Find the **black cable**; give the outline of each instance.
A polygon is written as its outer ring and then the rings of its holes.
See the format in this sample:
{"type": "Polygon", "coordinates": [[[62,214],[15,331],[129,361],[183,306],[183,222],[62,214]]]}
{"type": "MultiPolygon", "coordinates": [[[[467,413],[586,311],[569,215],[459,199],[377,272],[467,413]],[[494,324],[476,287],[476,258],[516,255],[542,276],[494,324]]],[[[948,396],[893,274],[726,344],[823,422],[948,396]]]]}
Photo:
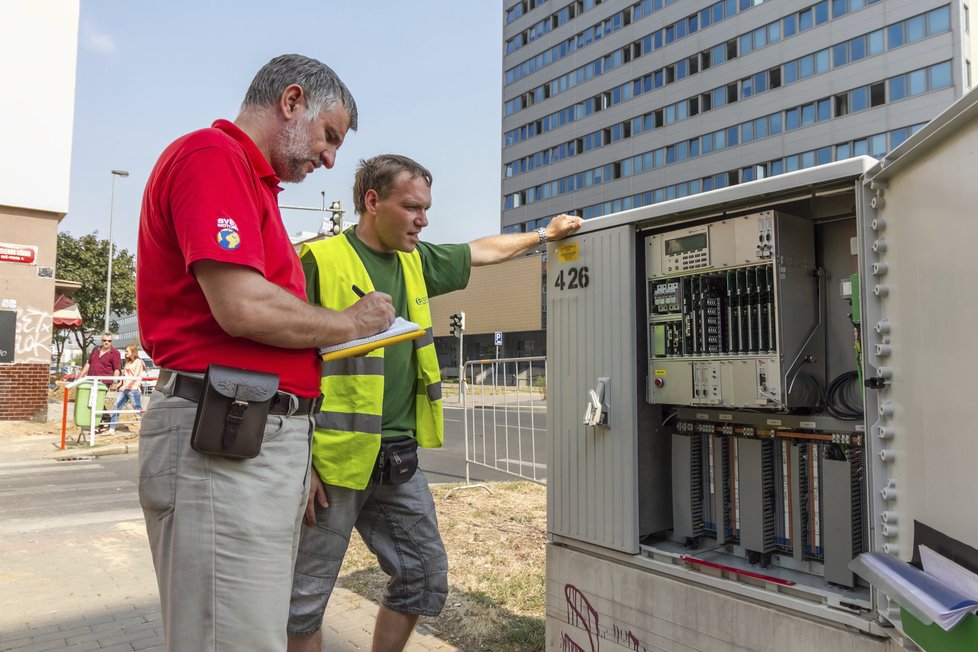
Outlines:
{"type": "Polygon", "coordinates": [[[863,418],[864,412],[857,391],[853,388],[858,386],[858,372],[849,370],[833,379],[826,390],[824,402],[826,410],[831,416],[841,420],[857,420],[863,418]]]}
{"type": "Polygon", "coordinates": [[[830,413],[833,417],[839,418],[839,413],[836,407],[836,396],[844,378],[845,374],[837,377],[831,381],[826,389],[824,402],[826,407],[826,411],[830,413]]]}
{"type": "Polygon", "coordinates": [[[844,390],[840,394],[840,399],[848,412],[862,416],[863,412],[861,397],[859,393],[858,375],[856,383],[851,382],[846,384],[844,390]]]}
{"type": "Polygon", "coordinates": [[[840,461],[844,461],[847,459],[845,453],[839,445],[835,443],[827,445],[825,449],[825,458],[831,460],[840,461]]]}
{"type": "Polygon", "coordinates": [[[847,396],[852,393],[853,381],[858,381],[858,374],[854,371],[850,371],[839,376],[831,382],[826,392],[825,402],[827,411],[834,417],[844,420],[854,420],[862,418],[863,411],[861,406],[847,396]]]}

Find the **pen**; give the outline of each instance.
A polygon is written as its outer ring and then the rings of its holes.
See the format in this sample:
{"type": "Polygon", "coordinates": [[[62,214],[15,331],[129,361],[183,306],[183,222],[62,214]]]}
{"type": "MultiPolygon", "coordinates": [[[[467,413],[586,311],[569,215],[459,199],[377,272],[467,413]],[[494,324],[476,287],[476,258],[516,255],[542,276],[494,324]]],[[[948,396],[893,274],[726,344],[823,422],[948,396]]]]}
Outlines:
{"type": "Polygon", "coordinates": [[[359,297],[362,298],[366,295],[365,294],[357,285],[353,284],[352,287],[353,292],[359,297]]]}

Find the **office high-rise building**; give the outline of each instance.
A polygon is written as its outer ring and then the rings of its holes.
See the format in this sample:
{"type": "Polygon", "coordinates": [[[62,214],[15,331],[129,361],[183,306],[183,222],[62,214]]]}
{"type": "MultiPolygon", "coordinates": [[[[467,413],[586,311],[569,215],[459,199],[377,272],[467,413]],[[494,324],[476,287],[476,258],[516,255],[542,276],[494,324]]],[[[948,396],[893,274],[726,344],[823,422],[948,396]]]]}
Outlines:
{"type": "Polygon", "coordinates": [[[881,157],[971,88],[971,58],[975,44],[969,28],[969,4],[962,0],[639,0],[509,0],[504,3],[502,231],[532,231],[560,212],[574,212],[590,218],[864,154],[881,157]]]}

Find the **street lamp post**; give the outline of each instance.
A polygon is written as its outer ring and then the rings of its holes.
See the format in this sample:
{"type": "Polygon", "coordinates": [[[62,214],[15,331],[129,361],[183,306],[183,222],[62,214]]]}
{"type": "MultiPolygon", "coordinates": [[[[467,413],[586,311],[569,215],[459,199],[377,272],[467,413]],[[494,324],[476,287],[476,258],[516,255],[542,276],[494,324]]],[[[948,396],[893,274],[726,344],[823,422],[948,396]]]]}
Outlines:
{"type": "Polygon", "coordinates": [[[104,328],[103,332],[109,332],[110,305],[111,299],[111,285],[113,254],[113,241],[112,236],[115,190],[115,182],[117,177],[128,177],[130,172],[123,170],[111,170],[112,178],[112,188],[110,208],[109,235],[109,255],[107,271],[106,294],[104,321],[104,328]]]}

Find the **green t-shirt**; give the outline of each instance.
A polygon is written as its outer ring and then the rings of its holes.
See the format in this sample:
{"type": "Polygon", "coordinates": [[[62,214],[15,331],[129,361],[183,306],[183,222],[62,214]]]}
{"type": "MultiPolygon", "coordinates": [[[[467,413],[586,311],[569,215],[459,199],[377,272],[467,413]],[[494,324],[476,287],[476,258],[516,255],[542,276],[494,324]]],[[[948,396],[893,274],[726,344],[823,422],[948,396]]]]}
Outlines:
{"type": "MultiPolygon", "coordinates": [[[[415,410],[415,392],[417,373],[415,348],[412,340],[385,348],[382,436],[414,435],[416,421],[415,410]]],[[[471,267],[471,254],[468,244],[435,245],[420,241],[417,248],[421,258],[423,274],[429,298],[464,288],[468,283],[471,267]]],[[[356,235],[354,227],[345,232],[351,244],[363,263],[376,290],[390,295],[397,315],[408,318],[408,304],[403,272],[395,253],[388,254],[376,252],[363,243],[356,235]]],[[[307,252],[301,260],[306,280],[306,291],[309,302],[320,306],[319,274],[314,256],[307,252]]]]}

